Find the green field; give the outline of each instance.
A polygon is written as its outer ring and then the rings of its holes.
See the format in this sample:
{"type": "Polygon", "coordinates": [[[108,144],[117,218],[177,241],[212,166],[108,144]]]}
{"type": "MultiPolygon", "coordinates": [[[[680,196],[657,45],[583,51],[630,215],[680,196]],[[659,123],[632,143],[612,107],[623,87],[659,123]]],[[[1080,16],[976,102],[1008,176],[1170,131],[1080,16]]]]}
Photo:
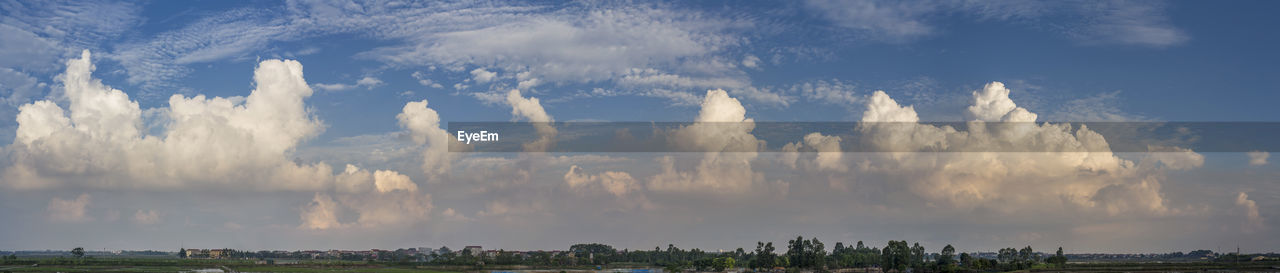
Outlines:
{"type": "MultiPolygon", "coordinates": [[[[339,267],[324,267],[300,265],[261,265],[253,266],[227,267],[238,272],[357,272],[380,273],[407,273],[411,272],[430,273],[451,273],[447,271],[407,267],[385,266],[339,267]]],[[[64,265],[55,265],[57,266],[21,267],[5,266],[0,268],[0,272],[134,272],[139,273],[162,272],[194,272],[200,269],[213,269],[219,267],[194,267],[172,266],[107,266],[85,265],[74,266],[64,265]]]]}
{"type": "Polygon", "coordinates": [[[1159,263],[1153,262],[1099,262],[1095,263],[1072,264],[1064,268],[1031,269],[1030,272],[1280,272],[1280,262],[1245,262],[1238,264],[1231,263],[1185,262],[1159,263]]]}
{"type": "Polygon", "coordinates": [[[146,258],[75,259],[59,258],[38,258],[12,261],[0,266],[0,272],[133,272],[140,273],[163,272],[193,272],[203,269],[228,269],[238,272],[347,272],[394,273],[405,272],[444,273],[453,272],[435,269],[419,268],[412,266],[346,261],[306,261],[300,264],[284,265],[256,265],[253,260],[212,260],[190,259],[146,258]]]}
{"type": "MultiPolygon", "coordinates": [[[[202,269],[229,269],[224,272],[348,272],[391,273],[414,272],[430,273],[481,272],[489,270],[521,270],[507,266],[495,266],[482,268],[429,266],[425,267],[401,264],[355,261],[303,260],[296,264],[261,265],[252,260],[173,259],[169,258],[97,258],[93,259],[45,258],[30,258],[8,262],[0,267],[0,273],[19,272],[135,272],[140,273],[163,272],[197,272],[202,269]]],[[[1280,262],[1268,261],[1264,262],[1223,263],[1203,262],[1113,262],[1074,263],[1062,268],[1043,265],[1016,272],[1205,272],[1280,272],[1280,262]]],[[[577,269],[590,270],[586,267],[577,269]]]]}

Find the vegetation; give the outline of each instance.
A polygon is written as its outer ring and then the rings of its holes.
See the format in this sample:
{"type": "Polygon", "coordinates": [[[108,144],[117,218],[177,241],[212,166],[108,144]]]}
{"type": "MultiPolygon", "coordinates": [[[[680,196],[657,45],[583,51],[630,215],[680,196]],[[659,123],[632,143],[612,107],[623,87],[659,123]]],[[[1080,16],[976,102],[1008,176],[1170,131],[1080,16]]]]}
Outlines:
{"type": "MultiPolygon", "coordinates": [[[[921,244],[904,241],[890,241],[882,248],[869,247],[860,241],[850,246],[838,241],[828,254],[826,244],[816,238],[797,237],[787,242],[785,250],[776,249],[772,242],[758,242],[754,251],[748,252],[741,248],[725,252],[708,252],[697,248],[682,249],[672,244],[647,250],[617,249],[609,245],[597,243],[574,244],[566,251],[533,251],[527,252],[498,250],[473,253],[470,248],[455,252],[444,247],[437,251],[421,253],[414,249],[359,251],[236,251],[228,249],[218,250],[218,259],[199,251],[191,258],[185,248],[170,256],[183,259],[104,259],[84,258],[84,248],[75,248],[69,252],[75,259],[54,258],[37,262],[48,265],[93,266],[208,266],[212,265],[240,267],[249,266],[282,266],[277,260],[291,261],[283,267],[331,266],[342,268],[376,265],[403,268],[431,267],[455,270],[473,270],[483,268],[501,268],[505,266],[519,266],[539,268],[591,268],[611,265],[627,267],[662,267],[673,273],[687,270],[708,271],[721,271],[741,267],[755,271],[766,271],[781,268],[821,271],[849,268],[883,268],[887,272],[965,272],[1022,270],[1048,266],[1063,268],[1067,258],[1061,251],[1045,260],[1028,246],[1021,249],[1007,248],[1001,249],[994,259],[981,258],[970,253],[960,253],[957,259],[955,246],[947,245],[937,253],[928,253],[921,244]]],[[[15,258],[6,257],[1,261],[5,264],[32,264],[15,258]]]]}
{"type": "MultiPolygon", "coordinates": [[[[860,241],[850,247],[838,241],[829,254],[824,243],[817,238],[805,238],[800,236],[787,242],[786,249],[779,254],[772,242],[758,242],[754,251],[748,252],[742,248],[725,252],[708,252],[695,248],[686,250],[669,243],[665,248],[656,247],[651,250],[618,250],[611,246],[597,243],[574,244],[565,252],[517,252],[500,250],[479,254],[445,251],[421,254],[419,264],[445,266],[500,266],[515,265],[553,268],[616,265],[661,267],[672,273],[688,270],[707,271],[720,271],[741,266],[752,271],[763,271],[781,268],[822,271],[846,268],[883,268],[887,271],[906,272],[963,272],[1008,271],[1050,267],[1065,268],[1067,257],[1060,252],[1046,259],[1030,247],[1001,249],[997,255],[986,258],[970,253],[957,253],[955,246],[947,245],[938,252],[929,254],[921,244],[904,241],[891,241],[882,248],[869,247],[860,241]]],[[[394,257],[411,260],[412,255],[379,255],[379,260],[394,257]]],[[[409,260],[402,260],[408,264],[416,263],[409,260]]]]}
{"type": "Polygon", "coordinates": [[[1045,262],[1060,268],[1065,266],[1067,259],[1065,256],[1061,247],[1060,246],[1057,250],[1055,255],[1047,258],[1045,262]]]}
{"type": "Polygon", "coordinates": [[[1082,272],[1113,271],[1188,271],[1255,268],[1266,269],[1280,264],[1280,256],[1273,254],[1238,255],[1199,250],[1190,253],[1144,254],[1072,254],[1070,259],[1104,262],[1068,265],[1068,256],[1060,246],[1053,254],[1036,252],[1029,246],[1004,248],[994,253],[960,253],[953,245],[946,245],[936,252],[929,252],[918,243],[894,240],[879,248],[866,246],[862,241],[849,245],[837,241],[831,249],[818,239],[799,236],[788,241],[784,249],[777,249],[773,242],[757,242],[756,249],[709,252],[697,248],[682,249],[672,244],[647,250],[617,249],[609,245],[597,243],[573,244],[565,251],[509,251],[503,250],[473,251],[472,247],[457,252],[443,246],[440,250],[412,249],[354,251],[237,251],[229,249],[195,250],[180,249],[177,253],[153,251],[131,251],[132,255],[164,255],[168,257],[138,258],[103,258],[104,252],[88,252],[78,247],[69,251],[50,251],[25,255],[49,255],[42,257],[24,257],[2,252],[0,256],[0,272],[54,271],[59,272],[169,272],[209,268],[224,268],[255,272],[419,272],[538,269],[593,270],[600,268],[664,268],[669,272],[742,270],[752,272],[823,272],[852,269],[856,272],[878,268],[887,273],[929,273],[1029,271],[1082,272]],[[1164,261],[1180,261],[1175,263],[1145,263],[1143,258],[1164,261]]]}
{"type": "MultiPolygon", "coordinates": [[[[1148,257],[1179,258],[1194,254],[1197,259],[1171,263],[1155,263],[1136,261],[1113,261],[1067,265],[1068,255],[1060,248],[1053,254],[1036,253],[1030,247],[1001,249],[998,253],[957,253],[955,246],[948,245],[930,254],[920,244],[893,240],[881,248],[869,247],[860,242],[850,246],[837,242],[829,254],[819,239],[798,237],[788,241],[787,250],[775,249],[772,243],[758,242],[755,250],[750,252],[743,249],[721,252],[707,252],[697,249],[684,250],[669,244],[666,248],[655,248],[651,250],[619,250],[604,244],[575,244],[568,251],[520,252],[499,250],[473,253],[469,251],[417,253],[408,249],[375,251],[378,258],[346,256],[351,259],[323,258],[298,258],[308,254],[329,253],[317,251],[281,251],[235,252],[227,259],[194,258],[180,259],[170,251],[168,258],[102,258],[99,254],[78,256],[72,251],[53,252],[63,256],[39,258],[0,255],[0,272],[178,272],[196,269],[225,268],[246,272],[426,272],[430,273],[491,270],[558,269],[570,272],[578,272],[600,268],[664,268],[669,272],[742,270],[750,272],[823,272],[854,268],[853,272],[871,271],[881,267],[886,272],[1041,272],[1212,271],[1273,271],[1280,261],[1276,254],[1237,255],[1198,251],[1187,254],[1177,253],[1144,255],[1148,257]],[[261,255],[296,257],[292,258],[252,257],[261,255]]],[[[1071,257],[1103,256],[1126,256],[1107,254],[1077,254],[1071,257]]]]}

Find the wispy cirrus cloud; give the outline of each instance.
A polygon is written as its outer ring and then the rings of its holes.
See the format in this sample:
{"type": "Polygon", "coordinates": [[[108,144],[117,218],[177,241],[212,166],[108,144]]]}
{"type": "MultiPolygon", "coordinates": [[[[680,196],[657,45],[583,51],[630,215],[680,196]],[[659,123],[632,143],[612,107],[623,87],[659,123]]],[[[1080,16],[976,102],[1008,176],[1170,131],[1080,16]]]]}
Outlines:
{"type": "MultiPolygon", "coordinates": [[[[630,78],[625,85],[638,90],[657,88],[687,92],[693,89],[725,88],[771,104],[785,104],[785,100],[764,90],[752,88],[737,59],[741,58],[723,50],[742,43],[744,38],[732,32],[748,28],[750,22],[657,5],[637,7],[581,4],[546,6],[509,3],[490,5],[459,3],[414,4],[389,7],[374,3],[343,5],[315,2],[296,2],[281,11],[237,9],[201,19],[182,28],[158,34],[154,38],[123,44],[110,56],[124,64],[130,82],[142,86],[145,94],[167,88],[190,72],[188,65],[232,58],[243,58],[274,43],[340,33],[361,33],[379,39],[404,42],[375,48],[355,55],[401,67],[440,66],[455,71],[481,69],[472,82],[479,84],[497,84],[515,86],[526,90],[545,84],[608,82],[630,78]],[[649,78],[644,81],[635,81],[636,77],[649,78]]],[[[631,94],[649,94],[643,91],[631,94]]]]}
{"type": "Polygon", "coordinates": [[[326,91],[343,91],[358,88],[374,89],[373,88],[384,84],[382,80],[371,76],[366,76],[356,81],[352,84],[338,83],[332,83],[328,84],[324,83],[319,83],[312,85],[318,89],[326,91]]]}
{"type": "Polygon", "coordinates": [[[148,99],[156,99],[166,96],[168,91],[180,87],[176,82],[182,79],[193,70],[187,65],[210,62],[230,58],[247,58],[252,51],[261,49],[273,42],[286,41],[300,38],[305,32],[300,32],[275,12],[256,9],[235,9],[199,19],[183,27],[157,34],[144,40],[131,41],[117,45],[106,57],[121,63],[129,82],[142,88],[140,95],[148,99]]]}
{"type": "Polygon", "coordinates": [[[1067,30],[1068,35],[1085,44],[1115,44],[1160,47],[1172,46],[1184,43],[1190,39],[1189,34],[1173,25],[1166,11],[1167,2],[1137,1],[1101,1],[1097,2],[1080,3],[1080,12],[1086,19],[1076,28],[1067,30]]]}
{"type": "Polygon", "coordinates": [[[939,7],[930,3],[922,2],[867,1],[813,0],[804,3],[810,8],[828,19],[837,26],[861,32],[873,39],[899,43],[930,35],[936,32],[935,27],[926,21],[926,16],[939,11],[939,7]]]}
{"type": "Polygon", "coordinates": [[[1027,24],[1045,26],[1040,28],[1062,33],[1066,37],[1086,45],[1108,45],[1112,44],[1163,47],[1180,44],[1189,40],[1189,35],[1172,24],[1166,11],[1167,2],[1157,1],[913,1],[906,2],[882,1],[809,0],[804,4],[812,12],[824,17],[836,26],[853,31],[854,36],[870,40],[894,43],[905,43],[932,36],[946,30],[944,20],[1012,21],[1027,24]],[[1042,19],[1051,17],[1067,23],[1045,23],[1042,19]]]}
{"type": "MultiPolygon", "coordinates": [[[[472,70],[474,84],[494,83],[526,90],[545,84],[615,83],[632,95],[656,94],[648,90],[659,89],[675,92],[723,88],[763,103],[786,106],[787,98],[753,87],[743,68],[759,68],[756,62],[742,63],[727,49],[744,44],[746,38],[735,33],[752,25],[749,20],[731,19],[694,11],[682,11],[660,5],[632,7],[605,5],[571,5],[550,12],[508,15],[504,23],[449,31],[425,32],[410,39],[407,44],[377,48],[357,55],[399,65],[438,65],[455,71],[472,70]]],[[[503,92],[501,88],[489,92],[503,92]]]]}
{"type": "MultiPolygon", "coordinates": [[[[49,84],[47,75],[61,68],[58,64],[64,58],[72,57],[82,49],[99,49],[107,47],[109,42],[114,41],[143,19],[139,16],[141,8],[133,3],[115,3],[104,1],[53,1],[39,2],[7,1],[0,4],[0,114],[10,115],[16,113],[17,107],[32,100],[45,93],[49,84]]],[[[12,126],[12,119],[5,119],[0,126],[5,127],[12,126]]]]}
{"type": "Polygon", "coordinates": [[[853,107],[859,105],[862,101],[864,95],[861,95],[856,92],[856,85],[850,83],[846,83],[837,79],[830,80],[820,80],[795,84],[789,88],[789,92],[798,94],[805,99],[816,102],[838,105],[848,107],[853,107]]]}
{"type": "Polygon", "coordinates": [[[25,70],[46,71],[56,70],[58,59],[71,56],[83,49],[103,49],[106,42],[116,40],[121,35],[137,25],[142,19],[139,15],[141,7],[131,3],[118,3],[106,1],[64,1],[34,2],[8,1],[0,4],[0,34],[0,38],[6,42],[0,44],[0,66],[21,68],[25,70]]]}

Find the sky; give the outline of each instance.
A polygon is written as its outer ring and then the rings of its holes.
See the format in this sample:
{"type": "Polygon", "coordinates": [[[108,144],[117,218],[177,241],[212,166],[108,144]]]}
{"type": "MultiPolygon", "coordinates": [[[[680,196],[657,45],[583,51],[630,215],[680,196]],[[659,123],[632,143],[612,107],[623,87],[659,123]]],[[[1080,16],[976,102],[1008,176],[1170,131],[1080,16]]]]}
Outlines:
{"type": "Polygon", "coordinates": [[[197,248],[276,249],[354,249],[480,245],[493,249],[566,249],[573,243],[598,242],[639,250],[668,244],[707,250],[750,248],[757,241],[783,242],[796,236],[881,246],[890,240],[918,241],[932,252],[949,243],[961,251],[992,251],[1005,247],[1064,248],[1068,253],[1215,250],[1276,251],[1280,237],[1270,236],[1280,224],[1280,174],[1266,151],[1225,153],[1170,146],[1157,153],[1110,152],[1106,135],[1061,122],[1111,121],[1276,122],[1280,114],[1280,39],[1275,1],[863,1],[809,0],[661,2],[355,1],[0,1],[0,117],[0,209],[0,249],[159,249],[197,248]],[[452,153],[448,122],[575,122],[580,121],[695,122],[669,132],[672,144],[706,153],[547,153],[564,134],[553,126],[537,127],[535,138],[521,140],[522,153],[452,153]],[[814,132],[792,141],[759,138],[754,122],[1041,122],[1025,131],[971,131],[924,124],[894,129],[857,128],[866,138],[851,139],[814,132]],[[886,149],[977,151],[996,144],[1005,147],[1062,147],[1054,153],[850,153],[839,148],[851,141],[886,149]],[[745,126],[701,126],[707,122],[731,122],[745,126]]]}

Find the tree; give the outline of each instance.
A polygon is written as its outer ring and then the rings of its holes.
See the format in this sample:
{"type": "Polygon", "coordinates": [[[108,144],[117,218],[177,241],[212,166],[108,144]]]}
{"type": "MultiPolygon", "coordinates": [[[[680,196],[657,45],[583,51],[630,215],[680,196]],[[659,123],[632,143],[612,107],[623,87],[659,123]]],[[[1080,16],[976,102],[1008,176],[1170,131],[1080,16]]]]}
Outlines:
{"type": "Polygon", "coordinates": [[[83,257],[85,253],[84,249],[81,247],[77,247],[72,250],[71,249],[71,254],[79,258],[83,257]]]}
{"type": "Polygon", "coordinates": [[[1011,264],[1015,262],[1017,254],[1017,250],[1013,248],[1003,248],[999,250],[997,257],[997,261],[1002,264],[1011,264]]]}
{"type": "Polygon", "coordinates": [[[895,269],[901,272],[905,271],[907,267],[911,265],[912,254],[912,250],[906,241],[893,241],[891,240],[882,251],[882,266],[887,270],[895,269]]]}
{"type": "Polygon", "coordinates": [[[177,255],[180,258],[186,258],[186,253],[185,248],[180,248],[180,249],[177,255]]]}
{"type": "Polygon", "coordinates": [[[802,236],[798,236],[796,239],[788,241],[788,249],[786,255],[788,262],[790,268],[792,266],[797,267],[804,267],[803,257],[805,246],[804,248],[805,241],[802,236]]]}
{"type": "Polygon", "coordinates": [[[611,254],[616,253],[616,250],[611,246],[603,244],[595,243],[589,244],[575,244],[570,247],[569,251],[573,252],[579,255],[584,255],[589,253],[598,255],[605,254],[611,254]]]}
{"type": "Polygon", "coordinates": [[[1067,263],[1067,258],[1064,253],[1062,248],[1060,246],[1056,252],[1058,266],[1065,267],[1066,261],[1067,263]]]}
{"type": "Polygon", "coordinates": [[[1035,263],[1033,259],[1034,251],[1029,245],[1018,251],[1018,257],[1019,261],[1023,267],[1029,267],[1035,263]]]}
{"type": "Polygon", "coordinates": [[[788,263],[788,267],[807,268],[819,268],[826,265],[826,258],[827,254],[825,250],[825,245],[816,238],[805,240],[802,236],[798,236],[795,240],[789,240],[788,249],[786,256],[788,263]]]}
{"type": "Polygon", "coordinates": [[[826,253],[824,244],[822,243],[815,237],[811,239],[811,243],[806,245],[809,247],[807,251],[809,257],[808,266],[815,268],[819,268],[823,267],[826,263],[826,259],[827,253],[826,253]]]}
{"type": "Polygon", "coordinates": [[[1053,264],[1059,267],[1064,267],[1067,260],[1061,247],[1059,247],[1055,254],[1047,259],[1046,258],[1046,263],[1053,264]]]}
{"type": "Polygon", "coordinates": [[[940,267],[944,269],[949,268],[954,262],[954,256],[955,250],[952,245],[948,244],[943,248],[938,257],[937,262],[940,267]]]}
{"type": "Polygon", "coordinates": [[[676,263],[671,263],[669,264],[664,268],[666,272],[683,272],[686,267],[688,267],[688,266],[687,262],[674,262],[676,263]]]}
{"type": "Polygon", "coordinates": [[[975,269],[974,264],[973,257],[967,253],[964,253],[960,254],[960,264],[966,268],[975,269]]]}
{"type": "Polygon", "coordinates": [[[912,246],[910,250],[911,264],[912,267],[918,270],[923,268],[924,264],[925,248],[917,242],[912,246]]]}
{"type": "Polygon", "coordinates": [[[603,264],[608,261],[609,258],[616,253],[616,249],[608,245],[596,243],[592,243],[590,244],[575,244],[571,246],[569,251],[575,253],[576,256],[581,257],[589,258],[590,261],[596,264],[603,264]]]}
{"type": "Polygon", "coordinates": [[[712,267],[717,271],[723,271],[726,269],[733,268],[736,262],[733,258],[729,257],[722,257],[720,258],[715,258],[713,262],[712,267]]]}
{"type": "Polygon", "coordinates": [[[771,242],[767,243],[759,242],[754,254],[754,259],[752,262],[751,267],[756,268],[761,268],[770,269],[777,266],[777,255],[774,253],[775,249],[771,242]]]}

